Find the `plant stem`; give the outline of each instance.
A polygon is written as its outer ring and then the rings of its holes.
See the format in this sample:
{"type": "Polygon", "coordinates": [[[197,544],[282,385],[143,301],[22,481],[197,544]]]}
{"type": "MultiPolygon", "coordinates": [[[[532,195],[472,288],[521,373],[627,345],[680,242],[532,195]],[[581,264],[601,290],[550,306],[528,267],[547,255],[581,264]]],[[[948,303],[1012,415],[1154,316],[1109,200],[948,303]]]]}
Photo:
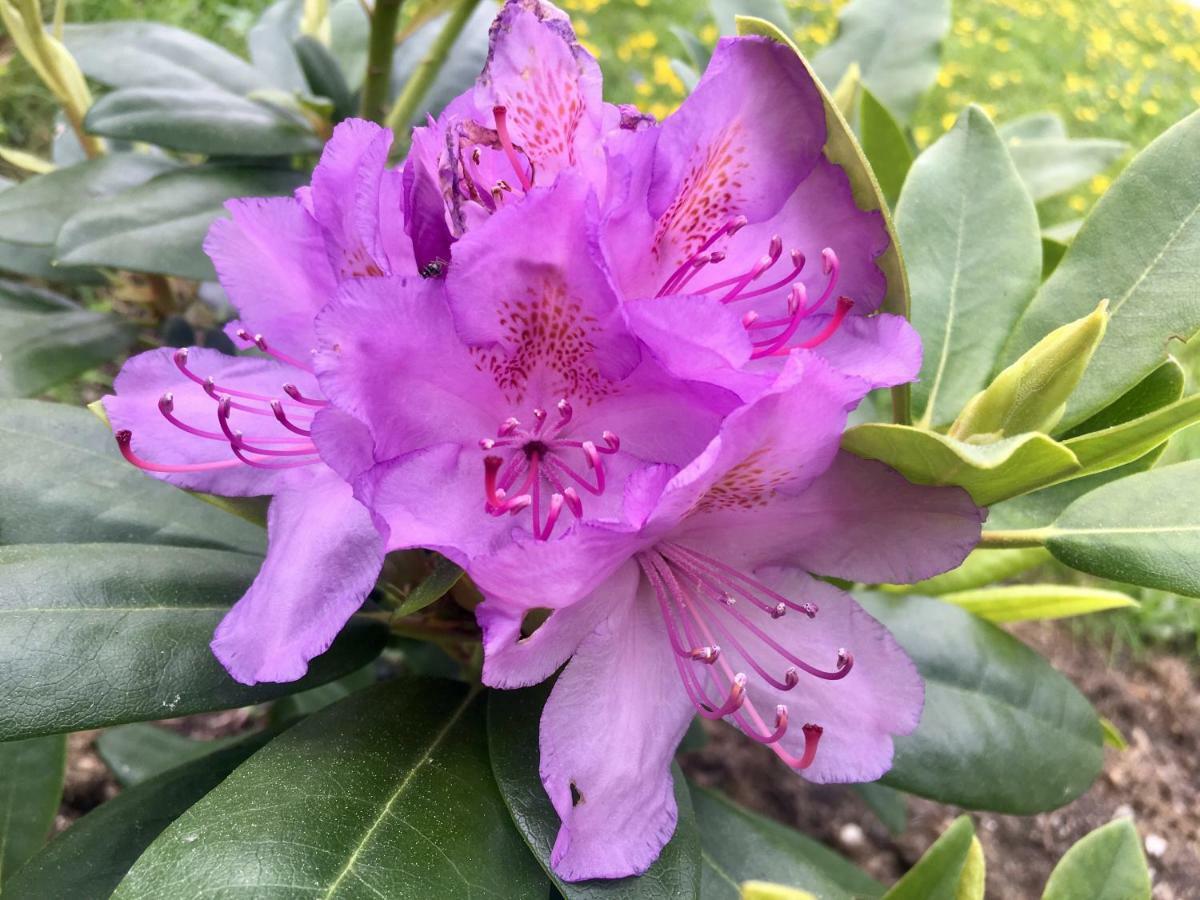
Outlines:
{"type": "Polygon", "coordinates": [[[1047,538],[1053,534],[1053,529],[1049,527],[1035,529],[986,531],[982,533],[978,548],[985,549],[1004,549],[1039,548],[1044,546],[1047,538]]]}
{"type": "Polygon", "coordinates": [[[409,124],[417,111],[418,105],[425,96],[445,61],[450,50],[481,0],[459,0],[438,36],[407,82],[386,120],[386,125],[396,134],[393,155],[402,154],[407,151],[409,140],[409,124]]]}
{"type": "Polygon", "coordinates": [[[911,386],[907,384],[891,387],[891,394],[893,414],[893,423],[903,425],[912,425],[911,406],[911,386]]]}
{"type": "Polygon", "coordinates": [[[371,18],[367,66],[362,96],[361,113],[363,117],[379,123],[384,121],[391,75],[392,61],[395,49],[395,37],[399,15],[403,0],[377,0],[371,18]]]}

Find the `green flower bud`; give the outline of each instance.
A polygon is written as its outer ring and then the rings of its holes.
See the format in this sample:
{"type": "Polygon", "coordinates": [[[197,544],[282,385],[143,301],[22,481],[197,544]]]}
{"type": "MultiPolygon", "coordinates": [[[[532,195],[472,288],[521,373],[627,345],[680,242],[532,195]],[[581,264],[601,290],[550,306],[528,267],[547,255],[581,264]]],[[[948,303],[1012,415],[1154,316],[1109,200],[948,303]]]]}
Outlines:
{"type": "Polygon", "coordinates": [[[988,443],[1027,432],[1050,432],[1062,417],[1069,397],[1080,381],[1106,330],[1109,317],[1107,300],[1102,300],[1093,313],[1055,329],[995,378],[993,382],[969,401],[949,430],[950,437],[976,444],[988,443]]]}

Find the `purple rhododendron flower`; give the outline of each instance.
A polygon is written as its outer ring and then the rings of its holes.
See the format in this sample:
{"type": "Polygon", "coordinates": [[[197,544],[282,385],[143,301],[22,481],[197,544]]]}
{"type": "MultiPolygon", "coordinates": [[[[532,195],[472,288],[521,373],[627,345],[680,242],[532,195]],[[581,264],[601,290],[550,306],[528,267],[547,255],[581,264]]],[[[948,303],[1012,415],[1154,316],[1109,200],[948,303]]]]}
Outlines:
{"type": "Polygon", "coordinates": [[[116,393],[102,401],[125,457],[136,465],[180,487],[227,496],[273,495],[268,518],[269,540],[267,558],[253,585],[219,625],[211,647],[233,677],[244,683],[294,680],[304,675],[309,660],[324,651],[373,586],[383,559],[383,539],[344,479],[332,469],[340,464],[318,450],[315,436],[326,432],[328,445],[363,426],[327,404],[312,373],[314,318],[344,280],[416,272],[410,243],[403,230],[400,172],[385,167],[392,134],[368,122],[350,121],[338,126],[314,172],[311,187],[298,190],[295,197],[235,200],[226,205],[232,218],[214,223],[205,244],[223,286],[242,317],[229,328],[231,334],[270,357],[231,357],[209,349],[156,350],[130,358],[114,382],[116,393]]]}
{"type": "Polygon", "coordinates": [[[543,0],[508,0],[491,28],[489,54],[477,84],[450,103],[437,119],[414,130],[411,153],[405,168],[405,207],[419,265],[431,274],[439,273],[452,256],[451,243],[502,207],[517,202],[535,186],[550,187],[561,172],[570,171],[583,178],[601,195],[607,174],[604,136],[616,130],[635,128],[645,120],[635,110],[602,102],[602,76],[596,60],[579,45],[567,15],[543,0]]]}

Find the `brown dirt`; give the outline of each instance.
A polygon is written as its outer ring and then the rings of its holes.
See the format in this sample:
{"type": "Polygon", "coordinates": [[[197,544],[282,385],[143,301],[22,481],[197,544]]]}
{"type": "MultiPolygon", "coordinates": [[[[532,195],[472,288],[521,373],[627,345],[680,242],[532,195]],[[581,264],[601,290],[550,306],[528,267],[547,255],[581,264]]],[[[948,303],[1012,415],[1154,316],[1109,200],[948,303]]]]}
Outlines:
{"type": "MultiPolygon", "coordinates": [[[[1130,742],[1127,751],[1106,750],[1105,771],[1086,794],[1060,810],[1028,818],[980,813],[973,815],[988,862],[988,897],[994,900],[1036,900],[1055,861],[1081,836],[1119,815],[1133,815],[1154,876],[1154,900],[1200,900],[1200,671],[1179,657],[1161,654],[1140,662],[1110,659],[1106,650],[1061,625],[1030,624],[1016,628],[1020,637],[1041,652],[1078,685],[1102,714],[1113,721],[1130,742]]],[[[909,824],[902,836],[892,836],[857,796],[844,787],[810,785],[783,767],[767,749],[742,738],[726,726],[715,727],[706,748],[686,755],[683,768],[699,783],[720,788],[742,804],[799,829],[837,849],[885,883],[891,883],[912,865],[961,810],[917,798],[909,798],[909,824]]],[[[57,830],[118,792],[118,787],[92,746],[96,731],[71,735],[68,777],[57,830]]],[[[254,726],[246,711],[236,710],[169,721],[167,725],[197,738],[211,738],[244,731],[254,726]]]]}
{"type": "MultiPolygon", "coordinates": [[[[1075,637],[1063,625],[1027,624],[1016,629],[1020,637],[1046,656],[1081,688],[1100,713],[1113,721],[1131,745],[1123,752],[1107,749],[1103,773],[1085,795],[1059,810],[1029,818],[981,813],[972,814],[988,860],[988,897],[997,900],[1036,900],[1057,859],[1078,839],[1116,816],[1133,815],[1154,878],[1154,900],[1197,900],[1200,896],[1200,673],[1181,658],[1162,654],[1140,663],[1110,659],[1096,643],[1075,637]]],[[[766,748],[743,739],[730,728],[717,725],[706,748],[687,755],[683,768],[699,782],[719,788],[750,808],[795,827],[837,849],[887,884],[911,866],[961,810],[918,798],[910,798],[908,827],[901,836],[892,836],[857,796],[844,787],[811,785],[791,774],[766,748]]]]}

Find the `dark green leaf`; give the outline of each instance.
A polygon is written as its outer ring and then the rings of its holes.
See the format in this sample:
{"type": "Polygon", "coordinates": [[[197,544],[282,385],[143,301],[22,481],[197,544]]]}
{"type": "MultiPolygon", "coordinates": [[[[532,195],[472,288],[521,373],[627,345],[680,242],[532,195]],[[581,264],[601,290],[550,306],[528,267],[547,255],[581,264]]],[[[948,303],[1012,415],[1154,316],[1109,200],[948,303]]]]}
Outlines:
{"type": "Polygon", "coordinates": [[[373,662],[363,668],[344,677],[312,689],[282,698],[273,704],[270,715],[273,723],[285,723],[309,715],[343,699],[353,693],[374,684],[376,680],[375,663],[373,662]]]}
{"type": "Polygon", "coordinates": [[[64,41],[86,75],[98,82],[117,88],[142,87],[192,89],[220,89],[230,93],[243,95],[268,84],[264,75],[242,59],[194,33],[160,23],[137,21],[119,21],[96,24],[67,25],[64,31],[64,41]]]}
{"type": "Polygon", "coordinates": [[[250,585],[261,559],[243,553],[163,545],[109,544],[30,544],[0,548],[0,680],[5,692],[0,712],[0,739],[76,730],[248,705],[313,687],[359,668],[381,651],[386,629],[374,622],[352,620],[329,651],[312,662],[308,675],[298,683],[245,686],[232,681],[207,646],[218,622],[250,585]]]}
{"type": "Polygon", "coordinates": [[[0,499],[0,544],[102,543],[107,542],[183,546],[242,551],[250,554],[252,564],[265,549],[265,531],[131,467],[121,456],[108,428],[87,410],[56,404],[14,399],[0,402],[0,499]]]}
{"type": "Polygon", "coordinates": [[[1101,733],[1095,712],[1075,687],[1034,652],[997,627],[956,608],[927,598],[861,595],[863,606],[887,627],[916,664],[926,683],[925,709],[916,733],[897,739],[895,764],[882,781],[900,790],[968,808],[1015,814],[1030,814],[1060,807],[1085,791],[1102,767],[1101,733]]]}
{"type": "MultiPolygon", "coordinates": [[[[56,735],[0,744],[0,883],[7,882],[20,867],[43,846],[50,832],[59,805],[65,772],[66,736],[56,735]]],[[[9,897],[9,885],[4,883],[4,896],[9,897]]]]}
{"type": "Polygon", "coordinates": [[[1042,276],[1043,282],[1051,275],[1065,253],[1068,245],[1052,238],[1042,233],[1042,276]]]}
{"type": "Polygon", "coordinates": [[[969,817],[960,816],[930,847],[921,858],[884,896],[886,900],[954,900],[958,897],[960,880],[969,855],[974,837],[974,829],[969,817]]]}
{"type": "Polygon", "coordinates": [[[631,900],[694,898],[700,889],[700,842],[687,785],[678,767],[674,768],[675,796],[680,810],[676,832],[652,867],[641,877],[568,883],[558,879],[550,868],[550,853],[560,822],[540,780],[538,769],[538,733],[541,711],[552,687],[549,682],[520,691],[492,691],[488,698],[488,734],[492,768],[502,796],[514,823],[531,851],[566,900],[591,900],[595,898],[627,898],[631,900]]]}
{"type": "Polygon", "coordinates": [[[359,0],[334,0],[329,8],[330,34],[330,51],[337,60],[347,84],[352,91],[357,91],[362,85],[365,75],[370,26],[369,15],[359,0]]]}
{"type": "Polygon", "coordinates": [[[134,337],[134,329],[115,316],[84,310],[65,297],[21,283],[0,280],[0,397],[30,396],[111,359],[129,347],[134,337]]]}
{"type": "Polygon", "coordinates": [[[211,280],[216,277],[211,262],[202,250],[203,239],[213,221],[223,213],[223,203],[232,197],[286,195],[305,180],[296,172],[212,165],[191,168],[161,176],[131,190],[83,208],[64,224],[57,247],[60,261],[69,264],[90,264],[150,272],[159,272],[199,280],[211,280]]]}
{"type": "Polygon", "coordinates": [[[940,45],[950,26],[950,5],[948,0],[911,0],[900,13],[891,0],[853,0],[840,11],[838,34],[834,41],[814,57],[814,67],[826,85],[836,85],[852,63],[860,65],[862,82],[904,123],[910,120],[921,96],[934,80],[939,67],[940,45]]]}
{"type": "Polygon", "coordinates": [[[697,72],[702,72],[707,66],[711,56],[711,52],[701,39],[692,31],[679,25],[672,25],[669,30],[678,40],[687,54],[687,63],[697,72]]]}
{"type": "Polygon", "coordinates": [[[894,208],[909,170],[913,163],[913,154],[905,134],[890,113],[864,85],[861,90],[860,115],[860,130],[862,147],[886,200],[894,208]]]}
{"type": "Polygon", "coordinates": [[[1129,819],[1121,818],[1094,830],[1069,849],[1053,870],[1042,895],[1043,900],[1147,900],[1151,897],[1151,881],[1137,831],[1129,819]]]}
{"type": "Polygon", "coordinates": [[[277,156],[318,151],[322,142],[303,119],[278,107],[219,90],[197,88],[137,87],[116,90],[99,99],[86,114],[85,126],[89,132],[103,136],[150,143],[178,151],[221,156],[277,156]]]}
{"type": "Polygon", "coordinates": [[[750,880],[763,880],[794,886],[813,893],[825,900],[856,897],[879,897],[883,887],[833,851],[794,830],[745,810],[718,793],[693,785],[692,796],[700,830],[703,853],[702,897],[706,900],[739,900],[741,883],[750,880]]]}
{"type": "Polygon", "coordinates": [[[1105,429],[1131,421],[1180,400],[1183,394],[1186,378],[1183,366],[1173,358],[1165,362],[1144,379],[1116,400],[1079,425],[1064,434],[1063,438],[1068,439],[1105,429]]]}
{"type": "Polygon", "coordinates": [[[925,426],[951,423],[967,401],[987,385],[1008,334],[1039,286],[1041,269],[1041,246],[1036,209],[1020,181],[1001,140],[985,113],[974,105],[962,113],[954,127],[916,160],[905,184],[896,213],[896,225],[905,253],[913,302],[913,322],[922,337],[925,349],[920,379],[913,387],[914,413],[925,426]]]}
{"type": "Polygon", "coordinates": [[[1062,443],[1075,454],[1083,467],[1080,474],[1092,474],[1132,462],[1162,444],[1178,431],[1200,421],[1200,393],[1162,407],[1132,420],[1066,440],[1062,443]]]}
{"type": "Polygon", "coordinates": [[[238,739],[234,738],[209,741],[196,740],[169,729],[146,723],[133,723],[105,730],[96,741],[97,752],[122,786],[129,787],[143,782],[175,767],[208,755],[238,739]]]}
{"type": "Polygon", "coordinates": [[[22,245],[45,245],[54,243],[63,224],[68,218],[91,201],[110,196],[142,183],[155,176],[178,166],[165,158],[141,154],[117,154],[89,161],[31,178],[14,187],[0,193],[0,240],[22,245]]]}
{"type": "Polygon", "coordinates": [[[1200,559],[1195,551],[1200,530],[1200,460],[1152,470],[1108,483],[1071,503],[1045,533],[1047,547],[1061,562],[1076,569],[1113,580],[1200,597],[1200,559]]]}
{"type": "Polygon", "coordinates": [[[53,897],[75,900],[108,900],[116,886],[148,845],[171,823],[216,786],[239,765],[268,741],[274,733],[261,733],[170,770],[119,794],[79,820],[27,863],[16,877],[5,885],[5,900],[48,900],[53,897]]]}
{"type": "Polygon", "coordinates": [[[1167,339],[1174,334],[1185,340],[1200,329],[1200,304],[1196,304],[1196,280],[1189,275],[1200,252],[1200,112],[1194,113],[1168,130],[1135,158],[1097,204],[1060,263],[1018,323],[1004,354],[1006,362],[1016,358],[1054,327],[1089,313],[1099,298],[1109,298],[1111,318],[1107,335],[1070,402],[1060,428],[1064,431],[1091,416],[1146,377],[1167,358],[1167,339]]]}
{"type": "Polygon", "coordinates": [[[523,898],[546,897],[546,880],[511,825],[488,764],[482,697],[453,682],[405,680],[386,683],[356,694],[300,722],[237,769],[230,777],[166,829],[140,858],[118,888],[113,900],[171,897],[183,900],[216,893],[224,897],[294,898],[299,890],[327,898],[375,896],[407,898],[486,896],[523,898]]]}
{"type": "Polygon", "coordinates": [[[52,281],[89,284],[102,284],[106,281],[101,274],[94,269],[77,267],[59,267],[54,265],[54,247],[49,244],[23,244],[0,240],[0,272],[7,272],[52,281]]]}
{"type": "Polygon", "coordinates": [[[463,569],[448,559],[439,555],[434,558],[432,572],[412,590],[395,611],[394,615],[400,617],[412,614],[432,604],[449,592],[463,575],[463,569]]]}
{"type": "Polygon", "coordinates": [[[336,60],[325,46],[307,35],[295,39],[294,52],[300,63],[309,88],[314,94],[328,98],[333,104],[335,119],[342,119],[354,114],[354,97],[346,83],[336,60]]]}

